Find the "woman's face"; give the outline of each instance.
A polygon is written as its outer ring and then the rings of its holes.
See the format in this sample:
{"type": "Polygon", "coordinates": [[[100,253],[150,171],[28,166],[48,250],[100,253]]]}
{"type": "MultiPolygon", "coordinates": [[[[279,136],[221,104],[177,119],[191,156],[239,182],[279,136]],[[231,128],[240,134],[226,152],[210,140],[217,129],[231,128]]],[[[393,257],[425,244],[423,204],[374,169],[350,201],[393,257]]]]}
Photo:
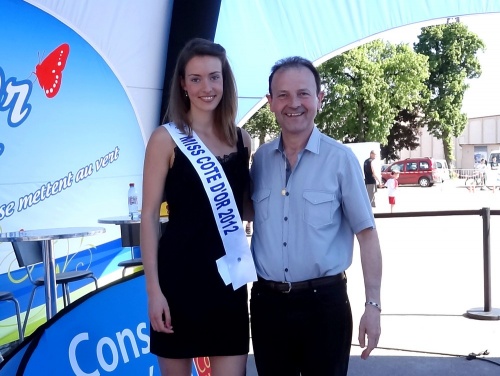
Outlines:
{"type": "Polygon", "coordinates": [[[189,60],[185,69],[185,77],[181,81],[181,85],[188,95],[191,103],[191,112],[202,111],[214,111],[222,99],[223,91],[223,86],[222,65],[219,58],[211,56],[197,56],[189,60]]]}

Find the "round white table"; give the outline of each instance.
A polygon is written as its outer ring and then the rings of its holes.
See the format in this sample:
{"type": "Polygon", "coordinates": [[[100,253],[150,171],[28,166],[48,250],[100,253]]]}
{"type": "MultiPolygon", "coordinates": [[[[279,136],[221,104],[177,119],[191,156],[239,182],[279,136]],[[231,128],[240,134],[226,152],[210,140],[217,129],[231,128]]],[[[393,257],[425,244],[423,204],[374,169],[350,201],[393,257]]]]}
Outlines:
{"type": "Polygon", "coordinates": [[[57,287],[55,282],[56,268],[53,250],[54,240],[90,236],[105,232],[105,228],[101,227],[68,227],[62,228],[39,229],[13,232],[0,233],[0,242],[12,242],[35,241],[41,241],[42,245],[44,260],[45,297],[46,299],[46,316],[48,320],[54,316],[57,312],[57,287]]]}
{"type": "MultiPolygon", "coordinates": [[[[132,219],[128,216],[116,216],[114,217],[110,217],[98,219],[98,223],[107,224],[123,225],[126,224],[140,224],[142,219],[138,218],[132,219]]],[[[168,217],[160,217],[159,221],[161,224],[164,223],[168,222],[168,217]]]]}

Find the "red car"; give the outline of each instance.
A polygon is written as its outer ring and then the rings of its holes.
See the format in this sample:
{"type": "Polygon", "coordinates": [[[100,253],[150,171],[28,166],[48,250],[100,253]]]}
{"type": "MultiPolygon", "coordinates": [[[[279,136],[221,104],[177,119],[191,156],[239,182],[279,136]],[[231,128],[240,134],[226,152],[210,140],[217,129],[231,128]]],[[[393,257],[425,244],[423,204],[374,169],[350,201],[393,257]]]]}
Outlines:
{"type": "Polygon", "coordinates": [[[422,187],[430,187],[436,182],[443,182],[436,167],[436,163],[432,158],[424,157],[420,157],[418,158],[407,158],[407,159],[394,162],[387,167],[382,173],[382,182],[385,183],[390,177],[391,171],[398,170],[400,174],[398,180],[399,185],[419,185],[422,187]]]}

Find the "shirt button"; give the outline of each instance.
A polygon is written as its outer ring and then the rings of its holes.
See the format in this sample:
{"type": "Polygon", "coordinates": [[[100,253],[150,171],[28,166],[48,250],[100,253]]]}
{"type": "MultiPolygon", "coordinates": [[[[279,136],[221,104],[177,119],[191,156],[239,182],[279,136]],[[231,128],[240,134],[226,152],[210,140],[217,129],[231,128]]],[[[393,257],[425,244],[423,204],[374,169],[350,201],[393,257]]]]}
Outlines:
{"type": "Polygon", "coordinates": [[[284,217],[284,220],[287,221],[289,219],[286,217],[284,217]]]}
{"type": "Polygon", "coordinates": [[[285,242],[284,241],[283,246],[287,246],[287,242],[285,242]]]}
{"type": "Polygon", "coordinates": [[[285,268],[285,272],[288,272],[288,268],[285,268]]]}
{"type": "Polygon", "coordinates": [[[289,192],[286,192],[286,196],[289,196],[289,192]]]}

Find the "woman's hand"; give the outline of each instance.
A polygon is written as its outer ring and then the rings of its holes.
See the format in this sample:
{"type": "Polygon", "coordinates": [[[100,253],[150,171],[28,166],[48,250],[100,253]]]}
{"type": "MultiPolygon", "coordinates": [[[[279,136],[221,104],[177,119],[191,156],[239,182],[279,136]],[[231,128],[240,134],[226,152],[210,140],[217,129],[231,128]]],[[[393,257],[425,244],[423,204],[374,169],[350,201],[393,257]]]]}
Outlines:
{"type": "Polygon", "coordinates": [[[158,293],[148,297],[148,303],[149,317],[153,330],[158,332],[169,333],[174,333],[173,328],[171,322],[170,310],[166,299],[162,293],[158,293]]]}

